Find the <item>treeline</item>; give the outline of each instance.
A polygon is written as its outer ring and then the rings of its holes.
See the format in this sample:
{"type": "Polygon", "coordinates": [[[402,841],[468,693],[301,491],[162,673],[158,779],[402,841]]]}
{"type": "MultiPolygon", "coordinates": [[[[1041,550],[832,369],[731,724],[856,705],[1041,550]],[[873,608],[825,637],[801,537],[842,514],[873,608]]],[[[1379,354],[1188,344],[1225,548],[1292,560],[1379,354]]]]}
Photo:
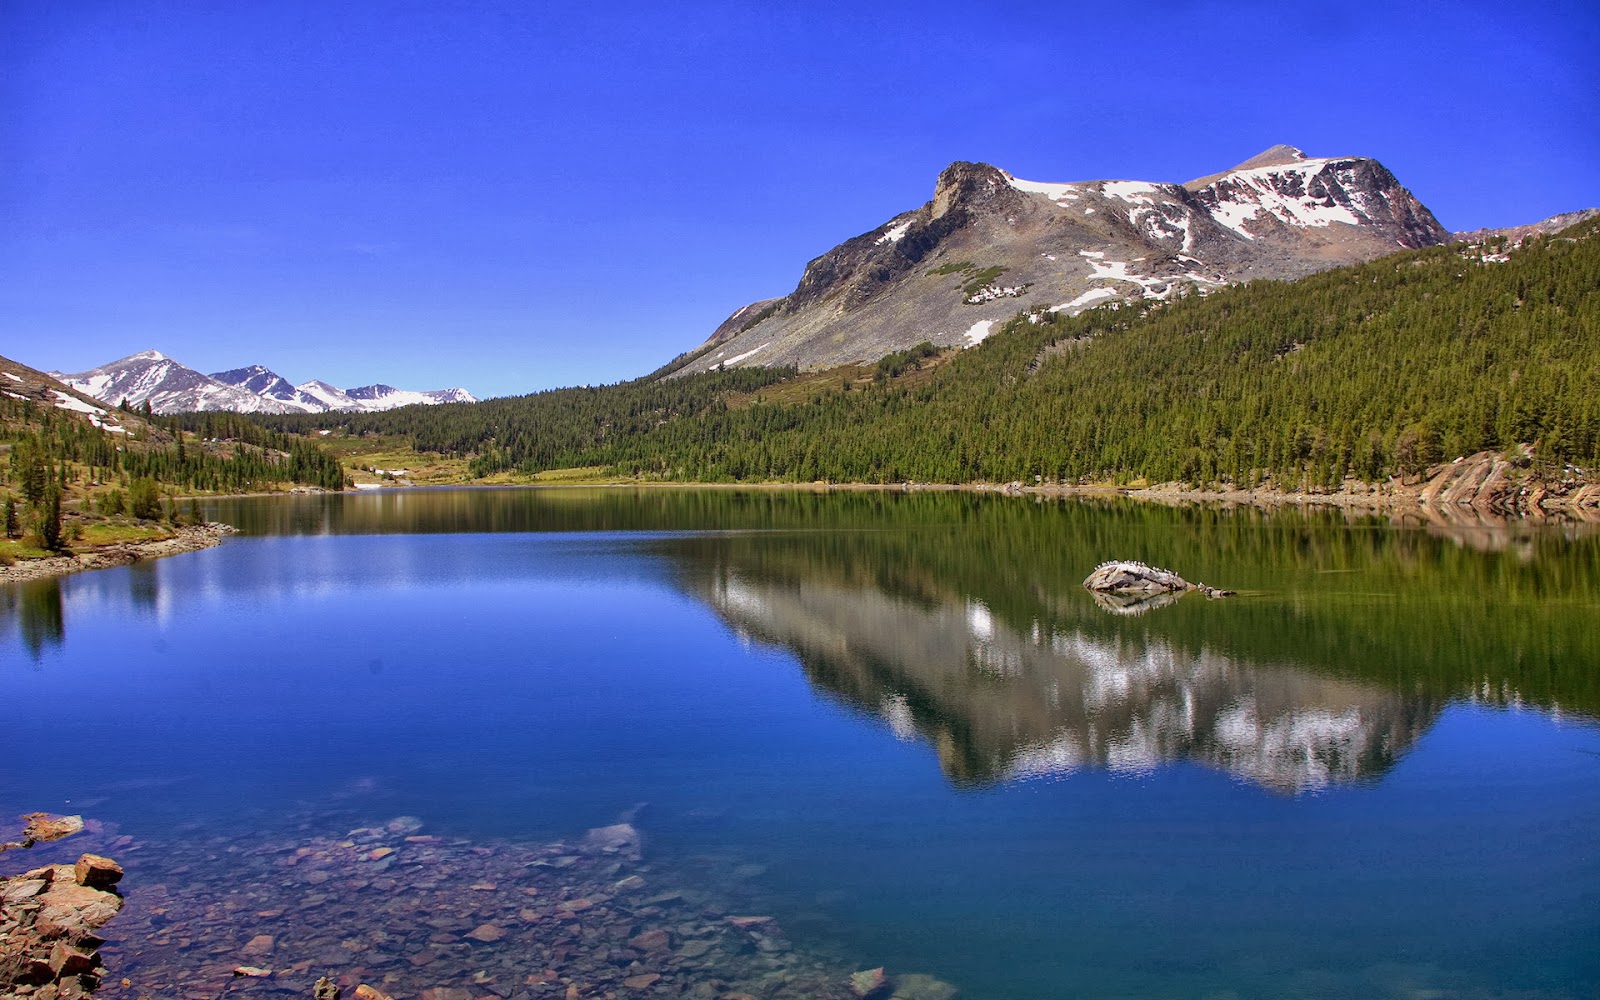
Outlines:
{"type": "Polygon", "coordinates": [[[143,417],[134,436],[110,433],[60,409],[26,400],[4,399],[0,401],[0,440],[9,443],[5,482],[20,487],[36,480],[42,467],[48,480],[70,485],[81,475],[89,482],[129,484],[133,480],[146,479],[184,491],[237,492],[273,483],[297,483],[339,490],[345,482],[342,466],[310,441],[289,437],[230,414],[188,415],[212,418],[198,423],[212,432],[206,437],[186,440],[179,430],[189,419],[143,417]]]}
{"type": "Polygon", "coordinates": [[[844,388],[833,382],[799,402],[761,402],[759,391],[791,373],[750,369],[352,417],[268,418],[282,431],[341,424],[353,431],[407,435],[419,449],[473,456],[473,473],[601,465],[621,474],[688,480],[983,481],[1174,481],[1297,488],[1337,485],[1348,476],[1376,482],[1460,455],[1532,441],[1552,473],[1568,462],[1592,469],[1600,455],[1600,240],[1593,222],[1515,248],[1450,246],[1407,253],[1290,282],[1262,281],[1166,303],[1095,309],[1073,318],[1047,313],[1017,317],[983,344],[914,379],[896,378],[922,351],[892,357],[880,380],[844,388]],[[757,393],[751,405],[727,406],[732,392],[757,393]]]}
{"type": "Polygon", "coordinates": [[[595,456],[610,454],[617,442],[649,440],[660,427],[676,424],[689,426],[725,410],[728,394],[754,392],[795,376],[794,368],[743,368],[676,378],[645,378],[606,386],[566,388],[475,403],[413,406],[371,414],[252,415],[250,419],[276,431],[303,434],[336,427],[354,435],[379,434],[407,436],[418,451],[472,455],[471,470],[476,477],[512,469],[529,472],[612,462],[595,456]]]}

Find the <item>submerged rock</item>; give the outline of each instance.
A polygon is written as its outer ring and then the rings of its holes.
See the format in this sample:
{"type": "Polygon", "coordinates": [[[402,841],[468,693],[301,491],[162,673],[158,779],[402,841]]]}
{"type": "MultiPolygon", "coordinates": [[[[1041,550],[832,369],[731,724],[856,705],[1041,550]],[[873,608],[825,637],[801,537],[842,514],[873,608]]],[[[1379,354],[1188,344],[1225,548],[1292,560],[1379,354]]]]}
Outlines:
{"type": "Polygon", "coordinates": [[[859,971],[852,974],[850,978],[851,989],[855,996],[864,1000],[884,990],[889,985],[883,966],[872,969],[859,971]]]}
{"type": "Polygon", "coordinates": [[[895,977],[894,984],[895,989],[889,1000],[950,1000],[958,994],[957,988],[951,984],[924,974],[908,974],[895,977]]]}
{"type": "Polygon", "coordinates": [[[591,829],[587,833],[581,845],[585,851],[593,853],[619,854],[632,860],[639,860],[642,855],[642,839],[637,829],[630,823],[619,823],[609,826],[591,829]]]}

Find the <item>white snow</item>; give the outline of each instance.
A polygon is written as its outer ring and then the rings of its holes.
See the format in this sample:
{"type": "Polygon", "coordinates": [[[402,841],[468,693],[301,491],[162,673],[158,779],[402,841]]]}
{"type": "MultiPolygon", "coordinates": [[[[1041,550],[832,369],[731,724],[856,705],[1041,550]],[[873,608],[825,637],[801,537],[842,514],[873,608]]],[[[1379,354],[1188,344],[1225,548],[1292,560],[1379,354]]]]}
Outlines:
{"type": "Polygon", "coordinates": [[[1146,182],[1130,181],[1105,181],[1100,184],[1101,192],[1108,196],[1135,203],[1150,204],[1161,191],[1157,185],[1146,182]]]}
{"type": "Polygon", "coordinates": [[[876,240],[874,244],[881,245],[887,243],[895,243],[902,239],[912,224],[913,220],[908,220],[895,226],[876,240]]]}
{"type": "Polygon", "coordinates": [[[58,398],[54,405],[60,408],[73,411],[104,416],[106,412],[103,408],[95,406],[56,390],[50,390],[58,398]]]}
{"type": "Polygon", "coordinates": [[[991,335],[992,329],[997,321],[994,320],[979,320],[964,335],[968,341],[967,346],[976,346],[991,335]]]}
{"type": "Polygon", "coordinates": [[[1088,261],[1092,271],[1090,279],[1099,278],[1133,283],[1141,286],[1143,298],[1164,300],[1173,294],[1177,286],[1173,278],[1141,276],[1129,273],[1127,262],[1113,261],[1100,261],[1092,259],[1088,261]]]}
{"type": "Polygon", "coordinates": [[[1210,214],[1220,224],[1248,239],[1255,238],[1243,228],[1246,223],[1260,218],[1263,212],[1290,226],[1325,228],[1334,224],[1360,225],[1370,220],[1374,210],[1358,185],[1359,161],[1318,159],[1300,161],[1290,165],[1264,167],[1234,172],[1212,185],[1219,197],[1218,204],[1210,208],[1210,214]],[[1308,193],[1314,181],[1327,191],[1320,197],[1308,193]],[[1286,193],[1294,188],[1304,193],[1298,195],[1286,193]]]}
{"type": "Polygon", "coordinates": [[[1056,202],[1077,200],[1080,196],[1077,185],[1070,183],[1058,183],[1029,181],[1011,177],[1008,184],[1015,189],[1027,193],[1042,194],[1056,202]]]}
{"type": "Polygon", "coordinates": [[[770,341],[757,347],[733,357],[725,359],[719,363],[723,365],[733,365],[749,358],[770,345],[770,341]]]}
{"type": "Polygon", "coordinates": [[[1117,298],[1118,294],[1114,289],[1102,287],[1086,291],[1072,300],[1052,307],[1050,311],[1055,312],[1070,311],[1074,313],[1081,311],[1093,304],[1109,298],[1117,298]]]}
{"type": "Polygon", "coordinates": [[[1261,211],[1261,205],[1252,203],[1248,204],[1229,201],[1223,201],[1210,208],[1210,214],[1219,224],[1237,233],[1246,239],[1254,240],[1254,236],[1244,228],[1245,224],[1257,218],[1261,211]]]}
{"type": "Polygon", "coordinates": [[[24,395],[3,390],[0,390],[3,394],[19,400],[27,400],[30,398],[24,395]]]}
{"type": "Polygon", "coordinates": [[[23,381],[20,377],[10,372],[3,372],[2,374],[11,379],[19,383],[23,381]]]}

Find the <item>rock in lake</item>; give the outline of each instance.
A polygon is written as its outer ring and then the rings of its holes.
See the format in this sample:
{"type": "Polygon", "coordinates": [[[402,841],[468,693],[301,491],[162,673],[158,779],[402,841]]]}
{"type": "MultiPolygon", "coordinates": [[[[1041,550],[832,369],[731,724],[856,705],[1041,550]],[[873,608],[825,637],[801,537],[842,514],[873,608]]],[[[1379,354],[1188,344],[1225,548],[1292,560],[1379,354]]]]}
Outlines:
{"type": "Polygon", "coordinates": [[[1152,567],[1138,561],[1108,561],[1097,566],[1083,582],[1084,588],[1099,593],[1131,593],[1146,594],[1183,592],[1195,587],[1173,571],[1152,567]]]}
{"type": "Polygon", "coordinates": [[[122,867],[116,862],[106,857],[86,853],[79,858],[75,866],[75,879],[81,885],[97,889],[106,889],[116,884],[125,875],[122,867]]]}
{"type": "Polygon", "coordinates": [[[637,829],[631,823],[620,823],[609,826],[591,829],[587,833],[581,845],[585,851],[592,852],[622,855],[632,860],[639,860],[642,855],[642,839],[637,829]]]}
{"type": "Polygon", "coordinates": [[[874,969],[859,971],[851,975],[850,982],[852,991],[858,998],[867,998],[882,991],[888,983],[883,966],[874,969]]]}

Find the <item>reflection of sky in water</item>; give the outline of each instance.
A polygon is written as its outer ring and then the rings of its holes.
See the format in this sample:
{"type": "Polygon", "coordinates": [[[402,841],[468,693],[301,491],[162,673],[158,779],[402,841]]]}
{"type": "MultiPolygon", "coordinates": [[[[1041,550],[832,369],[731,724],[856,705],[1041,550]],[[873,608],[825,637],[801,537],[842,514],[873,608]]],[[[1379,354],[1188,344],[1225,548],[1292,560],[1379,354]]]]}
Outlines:
{"type": "Polygon", "coordinates": [[[444,835],[566,836],[640,803],[652,853],[725,852],[769,866],[759,891],[800,942],[836,941],[851,955],[960,982],[972,996],[1055,997],[1066,982],[1088,995],[1396,996],[1477,986],[1569,997],[1599,978],[1600,891],[1600,740],[1587,724],[1558,725],[1548,713],[1444,706],[1436,696],[1180,643],[1153,629],[1181,607],[1115,620],[1075,593],[1090,619],[1024,622],[1003,600],[943,578],[911,598],[827,574],[777,576],[704,539],[600,534],[242,537],[210,551],[60,581],[61,643],[28,653],[13,609],[0,631],[0,702],[27,708],[5,733],[0,805],[12,810],[77,807],[145,835],[191,820],[252,834],[295,801],[336,802],[380,818],[410,812],[444,835]],[[1346,749],[1377,734],[1376,767],[1346,749]],[[982,779],[953,786],[951,760],[982,779]]]}

